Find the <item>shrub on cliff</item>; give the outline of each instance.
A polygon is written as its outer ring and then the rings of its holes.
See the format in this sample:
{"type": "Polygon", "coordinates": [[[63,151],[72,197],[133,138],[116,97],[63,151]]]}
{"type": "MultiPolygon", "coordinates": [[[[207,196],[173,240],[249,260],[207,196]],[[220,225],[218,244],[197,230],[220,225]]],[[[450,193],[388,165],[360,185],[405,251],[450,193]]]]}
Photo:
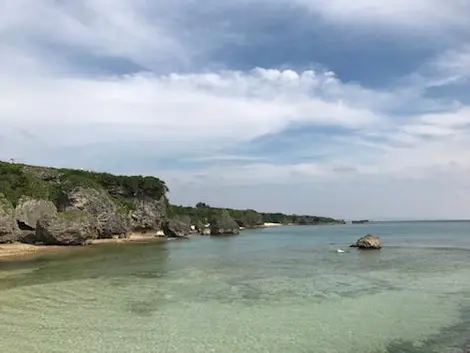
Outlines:
{"type": "Polygon", "coordinates": [[[101,189],[105,189],[108,193],[116,199],[122,200],[121,204],[126,208],[133,204],[126,199],[140,198],[145,197],[159,199],[165,196],[168,189],[165,182],[155,177],[141,176],[130,176],[114,175],[107,173],[100,173],[82,170],[66,169],[59,169],[31,166],[19,164],[0,162],[0,190],[11,203],[14,207],[22,196],[28,196],[36,199],[51,200],[58,206],[65,193],[77,187],[101,189]]]}

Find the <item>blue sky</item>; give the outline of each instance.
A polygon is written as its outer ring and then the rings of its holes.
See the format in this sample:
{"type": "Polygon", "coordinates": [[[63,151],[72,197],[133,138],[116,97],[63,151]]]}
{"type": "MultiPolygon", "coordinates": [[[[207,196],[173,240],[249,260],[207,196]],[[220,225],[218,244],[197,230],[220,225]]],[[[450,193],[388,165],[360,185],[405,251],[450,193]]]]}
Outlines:
{"type": "Polygon", "coordinates": [[[346,218],[470,218],[470,27],[470,3],[462,0],[385,0],[378,3],[372,0],[217,0],[177,0],[169,1],[135,0],[35,0],[3,0],[0,5],[0,123],[0,157],[29,163],[86,168],[120,173],[156,175],[166,180],[171,190],[170,197],[174,203],[191,204],[202,201],[217,205],[275,211],[329,215],[346,218]]]}

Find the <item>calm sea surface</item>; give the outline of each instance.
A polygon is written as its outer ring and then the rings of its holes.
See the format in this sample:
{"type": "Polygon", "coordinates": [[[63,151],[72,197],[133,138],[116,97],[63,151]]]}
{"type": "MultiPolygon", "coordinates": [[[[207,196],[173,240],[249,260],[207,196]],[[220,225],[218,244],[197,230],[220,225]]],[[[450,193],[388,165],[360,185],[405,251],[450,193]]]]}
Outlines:
{"type": "Polygon", "coordinates": [[[148,244],[117,244],[76,250],[71,253],[45,256],[22,262],[0,261],[0,353],[104,352],[115,353],[147,352],[190,353],[226,352],[231,353],[299,353],[458,352],[470,343],[470,222],[407,222],[360,225],[297,227],[285,227],[245,232],[238,237],[204,238],[148,244]],[[380,251],[362,252],[346,247],[365,233],[380,234],[385,247],[380,251]],[[346,253],[336,253],[341,247],[346,253]]]}

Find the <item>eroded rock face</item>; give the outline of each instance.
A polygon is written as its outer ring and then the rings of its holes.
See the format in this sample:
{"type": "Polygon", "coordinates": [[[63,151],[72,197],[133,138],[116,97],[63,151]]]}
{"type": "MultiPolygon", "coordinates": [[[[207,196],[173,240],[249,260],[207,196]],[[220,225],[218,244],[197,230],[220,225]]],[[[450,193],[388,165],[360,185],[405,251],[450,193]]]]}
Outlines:
{"type": "Polygon", "coordinates": [[[14,213],[14,209],[10,202],[5,198],[3,194],[0,193],[0,243],[9,243],[14,242],[18,240],[19,230],[16,224],[14,213]]]}
{"type": "Polygon", "coordinates": [[[381,247],[381,242],[379,237],[378,236],[370,235],[366,235],[358,240],[355,245],[354,243],[351,247],[356,247],[360,249],[380,249],[381,247]]]}
{"type": "Polygon", "coordinates": [[[237,223],[230,215],[225,209],[221,214],[217,216],[212,220],[210,228],[211,235],[232,235],[239,234],[239,227],[237,223]]]}
{"type": "Polygon", "coordinates": [[[47,245],[83,245],[94,239],[98,239],[98,225],[95,217],[89,213],[81,211],[68,211],[56,214],[55,216],[44,217],[37,222],[36,229],[36,239],[47,245]]]}
{"type": "Polygon", "coordinates": [[[61,205],[61,208],[65,211],[81,211],[86,212],[96,218],[98,230],[99,238],[111,238],[115,236],[121,236],[127,234],[130,230],[130,226],[128,217],[123,211],[119,209],[117,205],[104,190],[98,190],[90,188],[84,188],[80,187],[68,192],[61,205]]]}
{"type": "Polygon", "coordinates": [[[130,212],[130,224],[132,229],[138,231],[154,231],[161,230],[166,217],[166,207],[164,198],[157,200],[149,198],[141,198],[134,201],[135,210],[130,212]]]}
{"type": "Polygon", "coordinates": [[[181,237],[185,238],[189,236],[191,232],[192,232],[190,223],[178,218],[179,219],[170,219],[163,223],[163,230],[166,237],[181,237]]]}
{"type": "Polygon", "coordinates": [[[15,217],[17,222],[19,226],[22,230],[26,230],[34,231],[36,227],[38,220],[44,217],[49,216],[53,216],[57,213],[57,209],[53,202],[44,200],[37,200],[32,198],[26,197],[22,197],[19,201],[17,206],[15,209],[15,217]]]}

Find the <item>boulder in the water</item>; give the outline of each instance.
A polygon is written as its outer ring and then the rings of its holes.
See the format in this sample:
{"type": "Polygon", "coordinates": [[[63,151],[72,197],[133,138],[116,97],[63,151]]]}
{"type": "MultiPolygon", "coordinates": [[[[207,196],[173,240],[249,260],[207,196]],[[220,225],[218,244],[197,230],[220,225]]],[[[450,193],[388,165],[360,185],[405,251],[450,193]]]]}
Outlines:
{"type": "Polygon", "coordinates": [[[163,231],[165,236],[175,238],[188,238],[190,233],[191,233],[191,229],[190,220],[186,220],[182,217],[177,218],[173,218],[166,221],[163,225],[163,231]]]}
{"type": "Polygon", "coordinates": [[[366,235],[358,240],[355,244],[351,245],[351,247],[355,247],[361,249],[380,249],[381,247],[381,242],[379,237],[378,236],[370,235],[366,235]]]}
{"type": "Polygon", "coordinates": [[[239,226],[236,221],[232,218],[227,210],[223,210],[219,215],[215,216],[211,222],[210,229],[211,235],[235,235],[239,234],[239,226]]]}

